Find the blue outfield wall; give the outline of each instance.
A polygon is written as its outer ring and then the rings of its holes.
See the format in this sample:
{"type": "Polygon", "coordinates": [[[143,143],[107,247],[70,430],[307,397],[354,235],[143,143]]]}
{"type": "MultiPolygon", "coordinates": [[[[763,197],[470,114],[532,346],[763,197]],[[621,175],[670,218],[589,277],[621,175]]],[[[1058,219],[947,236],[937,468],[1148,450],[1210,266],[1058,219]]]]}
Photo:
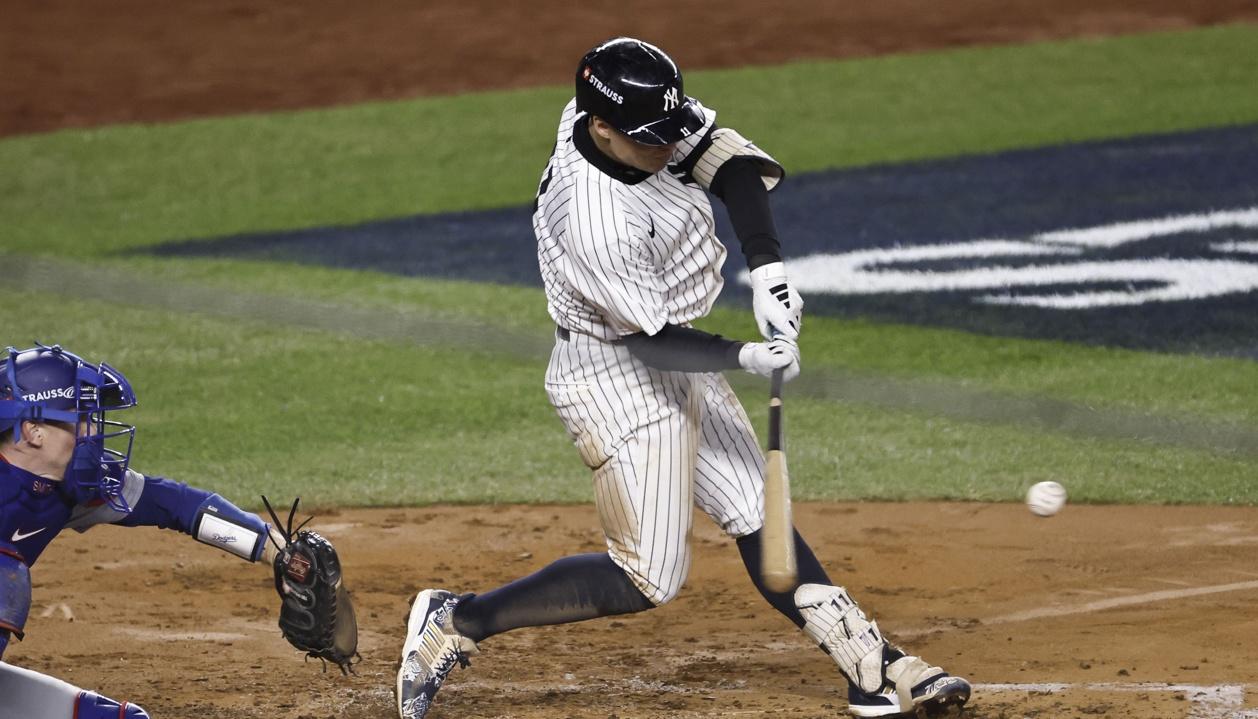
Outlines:
{"type": "MultiPolygon", "coordinates": [[[[923,162],[789,176],[772,200],[788,265],[807,302],[807,312],[943,326],[996,335],[1049,338],[1135,348],[1258,357],[1258,125],[923,162]]],[[[350,226],[175,241],[148,250],[162,256],[221,256],[288,261],[402,274],[539,286],[529,206],[490,211],[407,217],[350,226]]],[[[741,256],[722,208],[717,201],[718,234],[731,246],[723,301],[748,303],[741,256]]]]}

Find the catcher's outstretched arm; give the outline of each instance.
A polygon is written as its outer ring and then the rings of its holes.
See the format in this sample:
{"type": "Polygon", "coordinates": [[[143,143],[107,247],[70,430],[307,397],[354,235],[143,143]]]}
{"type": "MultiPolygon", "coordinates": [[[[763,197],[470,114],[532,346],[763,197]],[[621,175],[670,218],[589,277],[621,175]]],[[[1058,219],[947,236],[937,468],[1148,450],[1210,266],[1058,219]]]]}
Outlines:
{"type": "Polygon", "coordinates": [[[216,547],[249,561],[258,561],[264,558],[270,528],[258,515],[242,510],[220,495],[186,484],[158,476],[146,476],[129,469],[124,478],[123,493],[131,507],[131,512],[122,512],[103,504],[92,507],[79,507],[66,526],[81,531],[99,523],[114,523],[124,526],[154,526],[183,532],[206,544],[216,547]]]}

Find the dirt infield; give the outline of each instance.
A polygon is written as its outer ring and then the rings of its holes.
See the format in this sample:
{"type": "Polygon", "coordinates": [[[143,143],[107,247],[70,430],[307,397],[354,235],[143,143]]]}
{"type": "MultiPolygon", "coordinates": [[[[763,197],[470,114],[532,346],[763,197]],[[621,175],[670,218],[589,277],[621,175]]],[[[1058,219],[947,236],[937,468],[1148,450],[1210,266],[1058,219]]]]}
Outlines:
{"type": "MultiPolygon", "coordinates": [[[[810,504],[797,507],[798,523],[837,582],[843,583],[874,615],[890,637],[978,683],[969,717],[1041,717],[1258,718],[1258,508],[1071,506],[1053,519],[1036,519],[1020,505],[948,504],[810,504]]],[[[320,673],[319,663],[306,664],[278,635],[270,574],[172,532],[105,527],[57,540],[35,569],[35,599],[26,641],[11,646],[6,660],[141,703],[157,718],[371,719],[392,717],[392,690],[409,594],[431,585],[480,592],[541,567],[563,554],[603,549],[593,507],[450,507],[322,512],[314,526],[337,540],[360,613],[362,662],[356,677],[320,673]]],[[[433,718],[834,717],[846,706],[836,670],[827,658],[756,595],[731,544],[704,517],[696,517],[694,570],[679,600],[648,613],[566,626],[522,630],[486,640],[470,669],[457,670],[440,696],[433,718]]]]}
{"type": "Polygon", "coordinates": [[[299,3],[250,3],[239,0],[120,0],[108,3],[0,0],[0,136],[106,123],[146,121],[306,107],[567,81],[582,51],[608,37],[627,33],[659,43],[688,69],[763,64],[805,58],[850,57],[960,45],[987,44],[1180,28],[1239,20],[1258,21],[1258,5],[1251,0],[1005,0],[843,2],[820,0],[780,0],[770,5],[750,0],[711,2],[692,0],[618,0],[503,2],[496,0],[381,0],[364,4],[317,0],[299,3]]]}

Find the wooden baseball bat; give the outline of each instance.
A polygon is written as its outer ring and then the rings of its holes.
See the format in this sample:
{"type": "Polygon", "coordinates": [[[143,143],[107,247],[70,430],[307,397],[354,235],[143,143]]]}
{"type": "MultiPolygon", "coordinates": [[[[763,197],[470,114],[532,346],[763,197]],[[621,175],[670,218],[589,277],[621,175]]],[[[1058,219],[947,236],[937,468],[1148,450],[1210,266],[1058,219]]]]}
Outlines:
{"type": "Polygon", "coordinates": [[[779,369],[772,373],[768,423],[768,449],[766,454],[765,513],[761,546],[762,560],[761,572],[764,583],[770,590],[777,592],[791,591],[796,586],[798,573],[796,558],[788,471],[782,436],[782,400],[783,370],[779,369]]]}

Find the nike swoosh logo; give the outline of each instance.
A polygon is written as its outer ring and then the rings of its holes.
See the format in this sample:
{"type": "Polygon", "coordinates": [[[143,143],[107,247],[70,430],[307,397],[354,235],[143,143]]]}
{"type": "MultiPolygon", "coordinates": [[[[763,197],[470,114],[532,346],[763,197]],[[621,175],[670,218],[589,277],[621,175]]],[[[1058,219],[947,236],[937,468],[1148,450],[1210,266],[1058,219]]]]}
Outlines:
{"type": "Polygon", "coordinates": [[[48,528],[45,527],[23,534],[20,529],[16,529],[12,536],[11,541],[17,542],[38,534],[48,528]]]}
{"type": "Polygon", "coordinates": [[[649,237],[654,238],[656,233],[653,218],[654,217],[650,217],[650,224],[649,237]]]}

